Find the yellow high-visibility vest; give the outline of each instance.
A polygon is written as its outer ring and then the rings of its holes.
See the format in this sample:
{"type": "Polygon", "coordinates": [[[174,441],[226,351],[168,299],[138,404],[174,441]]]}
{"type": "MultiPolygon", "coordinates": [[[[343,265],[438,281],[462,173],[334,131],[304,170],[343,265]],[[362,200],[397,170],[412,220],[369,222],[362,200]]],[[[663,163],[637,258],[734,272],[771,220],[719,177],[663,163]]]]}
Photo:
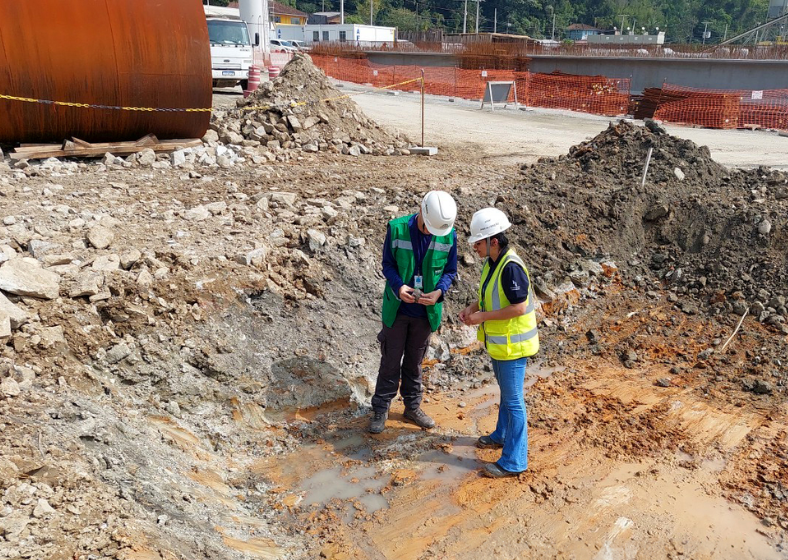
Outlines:
{"type": "Polygon", "coordinates": [[[478,327],[477,338],[484,343],[488,352],[493,359],[507,361],[535,355],[539,349],[539,342],[533,290],[528,271],[525,265],[511,248],[503,256],[493,272],[483,294],[484,281],[490,274],[489,258],[483,267],[478,292],[480,311],[495,311],[510,305],[501,284],[502,273],[508,262],[515,262],[524,270],[529,280],[529,292],[526,302],[526,314],[511,319],[486,321],[478,327]]]}

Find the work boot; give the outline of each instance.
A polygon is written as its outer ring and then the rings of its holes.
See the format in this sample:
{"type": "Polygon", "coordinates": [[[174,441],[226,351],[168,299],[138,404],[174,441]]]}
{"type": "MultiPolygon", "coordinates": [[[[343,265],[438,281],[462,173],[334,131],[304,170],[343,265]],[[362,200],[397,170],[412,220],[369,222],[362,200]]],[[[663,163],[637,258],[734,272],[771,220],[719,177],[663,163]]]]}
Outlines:
{"type": "Polygon", "coordinates": [[[373,434],[378,434],[382,432],[385,427],[385,423],[388,417],[388,411],[374,411],[373,415],[369,424],[368,431],[373,434]]]}
{"type": "Polygon", "coordinates": [[[406,409],[404,413],[404,417],[414,423],[420,427],[429,429],[435,427],[435,421],[431,418],[421,409],[417,408],[418,409],[406,409]]]}

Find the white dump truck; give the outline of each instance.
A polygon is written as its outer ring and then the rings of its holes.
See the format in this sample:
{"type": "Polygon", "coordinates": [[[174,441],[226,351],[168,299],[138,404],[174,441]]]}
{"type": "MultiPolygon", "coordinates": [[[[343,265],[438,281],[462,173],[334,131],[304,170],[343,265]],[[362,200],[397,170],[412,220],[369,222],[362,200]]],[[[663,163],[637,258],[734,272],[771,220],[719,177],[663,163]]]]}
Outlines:
{"type": "Polygon", "coordinates": [[[208,6],[204,6],[208,28],[210,45],[213,87],[231,87],[240,83],[243,89],[247,88],[249,68],[253,63],[253,45],[259,44],[259,36],[254,37],[257,44],[251,40],[247,24],[238,17],[238,10],[208,6]]]}

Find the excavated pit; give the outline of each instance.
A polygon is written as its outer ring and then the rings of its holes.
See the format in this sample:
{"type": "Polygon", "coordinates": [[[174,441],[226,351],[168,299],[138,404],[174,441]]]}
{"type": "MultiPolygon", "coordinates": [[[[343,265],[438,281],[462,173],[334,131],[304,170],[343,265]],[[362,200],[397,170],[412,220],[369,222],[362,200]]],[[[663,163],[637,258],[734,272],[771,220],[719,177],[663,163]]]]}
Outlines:
{"type": "Polygon", "coordinates": [[[788,524],[788,460],[786,449],[785,243],[786,177],[770,170],[729,171],[710,160],[707,150],[652,129],[619,123],[563,155],[520,170],[450,149],[430,160],[301,152],[297,164],[256,164],[194,177],[170,170],[100,169],[96,163],[71,176],[36,167],[36,175],[0,166],[4,223],[0,232],[9,262],[28,255],[61,277],[59,298],[8,297],[27,317],[4,339],[0,407],[0,553],[10,558],[318,558],[451,558],[656,557],[783,558],[788,524]],[[425,363],[426,408],[440,427],[427,433],[404,421],[397,401],[387,431],[373,438],[364,431],[379,356],[380,248],[388,218],[415,210],[423,193],[437,187],[454,193],[460,209],[460,281],[449,298],[444,329],[434,338],[425,363]],[[542,355],[529,369],[530,470],[518,479],[492,482],[474,474],[496,452],[472,447],[477,435],[491,431],[498,411],[488,360],[455,315],[473,297],[480,268],[464,241],[472,212],[488,202],[498,204],[512,216],[511,238],[529,265],[541,303],[542,355]],[[645,187],[639,183],[648,146],[655,149],[645,187]],[[723,353],[722,347],[746,310],[744,325],[723,353]],[[98,226],[115,234],[108,246],[97,241],[98,226]]]}

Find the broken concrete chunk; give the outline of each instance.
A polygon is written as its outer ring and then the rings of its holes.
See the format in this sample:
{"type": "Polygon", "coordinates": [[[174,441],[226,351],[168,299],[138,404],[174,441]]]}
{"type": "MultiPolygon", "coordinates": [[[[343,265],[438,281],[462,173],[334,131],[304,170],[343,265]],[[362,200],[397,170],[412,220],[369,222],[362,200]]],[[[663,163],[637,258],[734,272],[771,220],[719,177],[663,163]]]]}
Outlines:
{"type": "Polygon", "coordinates": [[[675,169],[674,167],[674,174],[679,181],[683,181],[685,177],[684,173],[680,168],[676,167],[675,169]]]}
{"type": "Polygon", "coordinates": [[[69,297],[74,298],[94,295],[98,294],[100,288],[103,283],[103,276],[94,272],[88,272],[79,276],[69,293],[69,297]]]}
{"type": "Polygon", "coordinates": [[[96,271],[104,271],[111,272],[119,269],[120,265],[120,257],[114,253],[110,255],[103,255],[98,257],[94,260],[91,268],[96,271]]]}
{"type": "Polygon", "coordinates": [[[58,297],[60,276],[54,272],[41,268],[39,263],[33,258],[17,258],[6,262],[0,268],[0,290],[22,296],[28,296],[46,299],[54,299],[58,297]]]}
{"type": "Polygon", "coordinates": [[[112,347],[108,352],[107,350],[106,358],[109,363],[114,364],[119,362],[131,354],[131,350],[125,342],[122,342],[112,347]]]}
{"type": "Polygon", "coordinates": [[[211,212],[203,205],[199,205],[186,211],[183,215],[183,218],[188,221],[203,221],[211,216],[211,212]]]}
{"type": "Polygon", "coordinates": [[[12,302],[4,295],[0,292],[0,311],[8,316],[10,320],[10,325],[12,329],[17,329],[29,321],[29,315],[12,302]]]}
{"type": "Polygon", "coordinates": [[[7,398],[17,397],[21,392],[18,383],[12,378],[8,377],[3,379],[0,383],[0,395],[1,395],[7,398]]]}
{"type": "Polygon", "coordinates": [[[130,249],[120,254],[120,264],[123,269],[127,270],[134,266],[141,258],[142,256],[140,251],[136,249],[130,249]]]}
{"type": "Polygon", "coordinates": [[[110,246],[110,245],[114,239],[114,233],[110,230],[102,226],[95,226],[88,232],[87,237],[88,242],[96,249],[104,249],[110,246]]]}

